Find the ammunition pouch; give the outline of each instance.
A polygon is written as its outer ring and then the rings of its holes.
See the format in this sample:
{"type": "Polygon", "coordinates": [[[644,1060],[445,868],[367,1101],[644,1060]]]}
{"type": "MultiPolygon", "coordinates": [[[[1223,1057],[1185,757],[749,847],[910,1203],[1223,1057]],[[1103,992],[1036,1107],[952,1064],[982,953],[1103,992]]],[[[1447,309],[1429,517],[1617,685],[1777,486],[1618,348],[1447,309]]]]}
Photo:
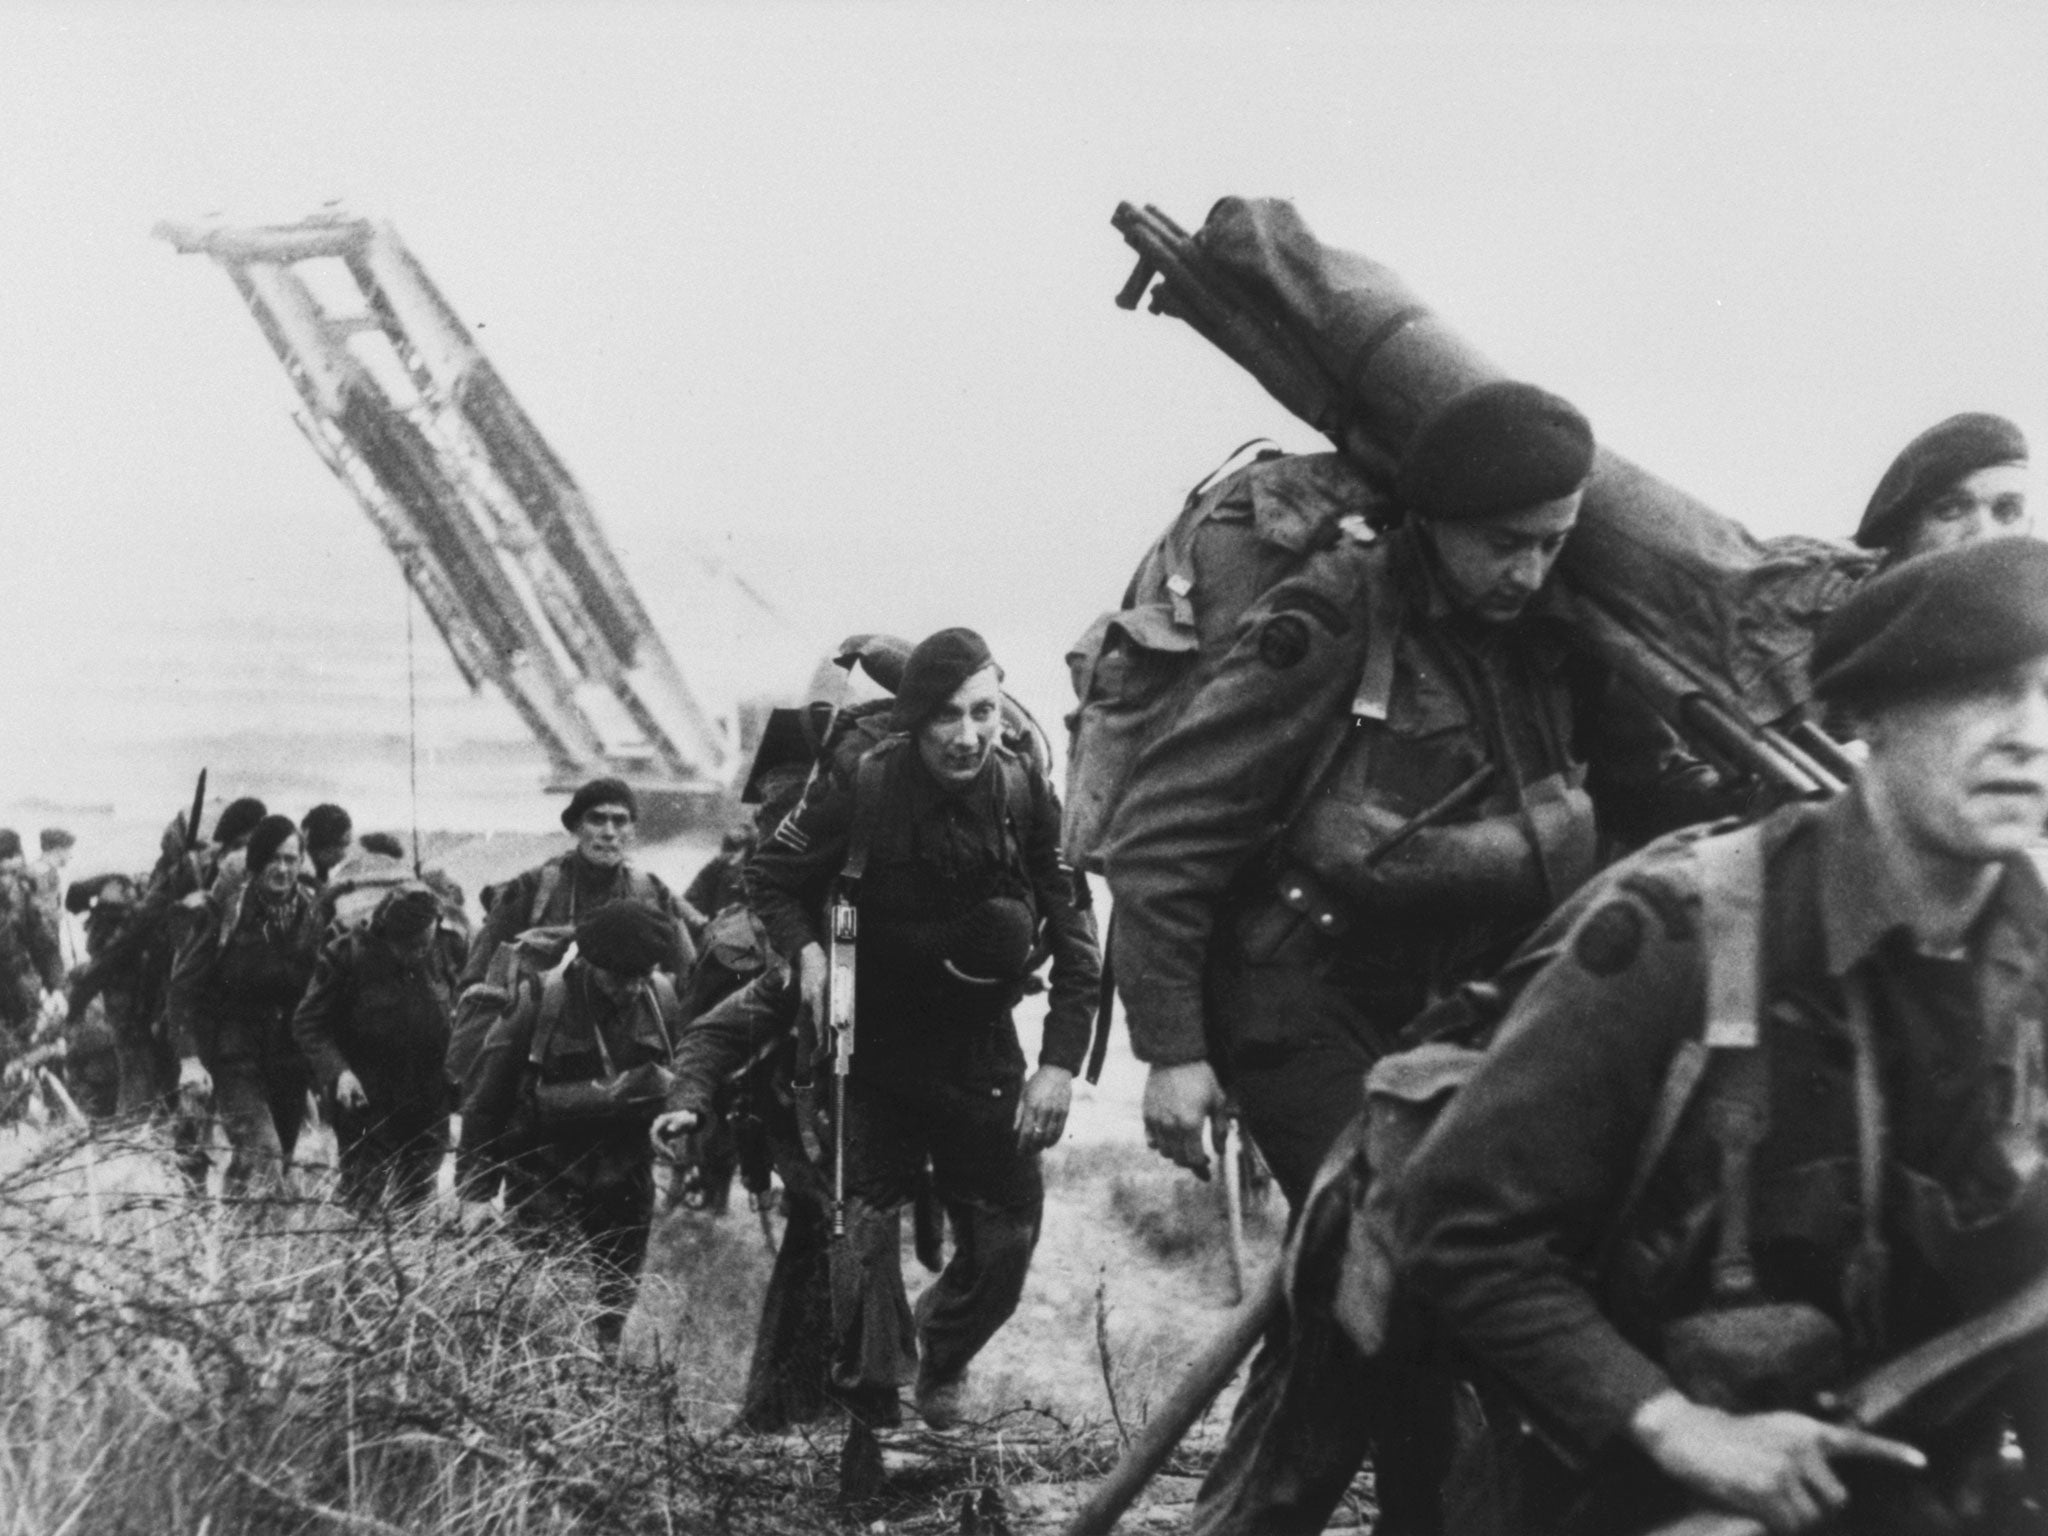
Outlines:
{"type": "Polygon", "coordinates": [[[1806,1304],[1760,1302],[1709,1310],[1684,1317],[1664,1326],[1661,1343],[1662,1363],[1680,1389],[1694,1400],[1729,1412],[1748,1413],[1793,1409],[1811,1412],[1817,1395],[1842,1381],[1847,1365],[1843,1331],[1820,1311],[1806,1304]]]}
{"type": "Polygon", "coordinates": [[[555,1083],[533,1082],[530,1094],[537,1124],[543,1130],[582,1126],[594,1127],[636,1121],[649,1121],[662,1112],[675,1077],[671,1071],[657,1063],[648,1063],[597,1078],[555,1083]]]}

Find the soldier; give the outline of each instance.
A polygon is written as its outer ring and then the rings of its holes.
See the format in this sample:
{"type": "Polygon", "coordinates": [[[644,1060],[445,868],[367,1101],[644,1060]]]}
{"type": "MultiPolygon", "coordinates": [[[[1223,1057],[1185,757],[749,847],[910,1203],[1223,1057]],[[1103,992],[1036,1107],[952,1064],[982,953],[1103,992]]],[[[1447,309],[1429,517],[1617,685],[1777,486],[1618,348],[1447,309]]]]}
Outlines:
{"type": "MultiPolygon", "coordinates": [[[[65,1070],[67,1082],[83,1110],[96,1118],[146,1111],[155,1094],[153,1064],[146,1050],[137,1051],[136,1041],[146,1042],[148,1021],[135,1018],[141,1002],[137,953],[120,966],[96,971],[82,963],[67,978],[65,1070]],[[96,1015],[90,1007],[96,999],[101,1005],[96,1015]]],[[[83,919],[87,961],[108,953],[134,919],[138,902],[137,883],[115,872],[72,883],[65,894],[64,908],[83,919]]]]}
{"type": "Polygon", "coordinates": [[[777,951],[796,968],[805,1068],[823,1072],[826,960],[819,927],[834,882],[850,877],[859,920],[858,1037],[846,1090],[846,1240],[834,1243],[835,1385],[852,1413],[848,1446],[872,1445],[871,1426],[897,1421],[899,1368],[912,1351],[910,1319],[902,1307],[898,1220],[928,1154],[957,1242],[952,1260],[920,1302],[915,1403],[928,1424],[943,1428],[958,1421],[969,1361],[1017,1306],[1037,1237],[1044,1198],[1036,1153],[1059,1140],[1070,1104],[1071,1082],[1089,1043],[1099,961],[1091,913],[1078,903],[1075,876],[1058,859],[1058,800],[1042,774],[1002,744],[1001,672],[978,634],[948,628],[921,642],[907,661],[883,741],[852,737],[747,866],[748,894],[777,951]],[[1027,1081],[1011,1010],[1026,980],[1041,929],[1052,956],[1051,995],[1037,1069],[1027,1081]]]}
{"type": "Polygon", "coordinates": [[[684,892],[684,901],[707,919],[714,918],[729,906],[745,899],[743,869],[757,842],[757,830],[752,820],[730,829],[722,836],[719,851],[700,868],[684,892]]]}
{"type": "Polygon", "coordinates": [[[636,901],[613,901],[585,914],[575,926],[576,957],[557,973],[522,979],[511,1009],[492,1026],[465,1078],[457,1175],[465,1225],[476,1226],[502,1187],[507,1211],[528,1232],[582,1244],[596,1265],[600,1311],[596,1325],[600,1345],[609,1352],[620,1338],[648,1237],[654,1193],[649,1128],[664,1106],[678,1020],[673,982],[656,968],[672,962],[678,944],[674,920],[636,901]]]}
{"type": "Polygon", "coordinates": [[[301,820],[300,833],[307,854],[302,877],[316,892],[326,885],[330,875],[348,854],[353,838],[353,820],[344,808],[332,803],[323,803],[312,808],[301,820]]]}
{"type": "Polygon", "coordinates": [[[637,799],[629,786],[617,778],[599,778],[582,785],[562,812],[561,823],[576,839],[575,847],[498,887],[461,979],[463,988],[485,980],[498,948],[532,927],[572,925],[591,910],[614,901],[631,900],[677,922],[675,950],[660,966],[681,984],[688,976],[695,952],[683,928],[686,910],[659,877],[632,864],[629,854],[637,821],[637,799]]]}
{"type": "MultiPolygon", "coordinates": [[[[658,1151],[674,1157],[679,1139],[692,1137],[700,1146],[736,1116],[756,1119],[745,1134],[760,1136],[782,1188],[786,1221],[763,1302],[736,1426],[751,1432],[772,1433],[815,1419],[829,1407],[833,1332],[830,1275],[832,1179],[815,1127],[799,1127],[791,1086],[798,1074],[797,988],[791,972],[779,966],[762,973],[685,1027],[666,1113],[651,1127],[658,1151]],[[758,1074],[766,1083],[736,1080],[758,1074]]],[[[907,1310],[907,1299],[888,1298],[891,1315],[907,1310]]]]}
{"type": "MultiPolygon", "coordinates": [[[[1589,424],[1571,405],[1525,383],[1482,385],[1443,404],[1419,425],[1399,472],[1406,520],[1379,540],[1347,532],[1309,458],[1260,461],[1220,488],[1252,509],[1307,497],[1332,539],[1241,615],[1233,641],[1177,720],[1139,758],[1108,846],[1116,970],[1136,1054],[1150,1065],[1143,1108],[1148,1141],[1167,1157],[1207,1175],[1202,1136],[1231,1093],[1292,1207],[1299,1208],[1323,1155],[1361,1107],[1364,1073],[1423,1007],[1497,968],[1538,921],[1598,867],[1603,843],[1635,840],[1724,810],[1719,783],[1575,641],[1569,599],[1547,579],[1574,525],[1595,449],[1589,424]]],[[[1260,1351],[1226,1445],[1197,1502],[1197,1530],[1320,1530],[1373,1439],[1373,1416],[1356,1412],[1359,1361],[1338,1336],[1291,1351],[1278,1330],[1260,1351]]],[[[1372,1400],[1381,1445],[1375,1463],[1384,1530],[1435,1529],[1448,1439],[1448,1392],[1383,1366],[1372,1400]]]]}
{"type": "Polygon", "coordinates": [[[315,903],[298,882],[301,845],[297,828],[287,816],[265,816],[245,844],[246,877],[234,884],[218,879],[201,904],[170,978],[168,1005],[171,1037],[179,1063],[180,1093],[211,1097],[232,1146],[226,1186],[234,1194],[254,1186],[266,1193],[281,1192],[303,1120],[310,1080],[305,1059],[291,1033],[291,1019],[313,971],[319,932],[315,903]]]}
{"type": "Polygon", "coordinates": [[[1813,1418],[1815,1395],[1983,1309],[2048,1266],[2047,894],[2025,853],[2048,817],[2048,547],[1971,545],[1909,561],[1860,588],[1825,624],[1813,653],[1816,692],[1856,716],[1871,756],[1851,790],[1827,806],[1792,805],[1752,829],[1664,841],[1614,869],[1551,921],[1525,958],[1532,968],[1487,1056],[1405,1172],[1398,1200],[1402,1281],[1542,1432],[1516,1441],[1528,1502],[1508,1520],[1512,1531],[1626,1531],[1698,1502],[1744,1513],[1778,1531],[1810,1530],[1850,1506],[1857,1532],[2024,1530],[1976,1476],[2000,1464],[2001,1408],[2015,1404],[2034,1495],[2048,1488],[2038,1351],[2006,1394],[1964,1393],[1909,1446],[1813,1418]]]}
{"type": "Polygon", "coordinates": [[[53,931],[62,932],[63,897],[65,888],[64,871],[72,856],[77,839],[66,828],[43,828],[39,833],[40,857],[28,868],[37,896],[53,931]]]}
{"type": "Polygon", "coordinates": [[[2005,418],[1987,413],[1962,413],[1942,421],[1914,438],[1889,466],[1870,499],[1853,539],[1858,545],[1883,552],[1886,567],[1913,556],[1983,538],[2031,535],[2034,521],[2028,503],[2029,474],[2028,447],[2020,428],[2005,418]]]}
{"type": "Polygon", "coordinates": [[[454,969],[439,938],[442,902],[430,887],[416,881],[387,893],[365,924],[331,933],[320,951],[309,986],[293,1017],[293,1032],[329,1105],[336,1135],[342,1196],[359,1210],[373,1209],[384,1197],[398,1207],[420,1207],[432,1196],[445,1149],[450,1090],[444,1074],[453,999],[454,969]]]}
{"type": "Polygon", "coordinates": [[[58,933],[40,900],[24,860],[20,837],[13,829],[0,829],[0,1056],[11,1055],[27,1047],[41,1019],[44,994],[62,987],[63,973],[58,933]]]}

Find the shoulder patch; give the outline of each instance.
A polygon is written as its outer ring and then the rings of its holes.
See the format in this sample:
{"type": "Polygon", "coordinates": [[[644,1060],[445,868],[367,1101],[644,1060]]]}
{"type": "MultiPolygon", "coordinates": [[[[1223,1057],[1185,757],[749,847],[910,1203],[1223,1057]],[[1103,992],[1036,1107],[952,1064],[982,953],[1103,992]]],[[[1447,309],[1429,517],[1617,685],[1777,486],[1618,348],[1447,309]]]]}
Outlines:
{"type": "Polygon", "coordinates": [[[1582,924],[1573,943],[1573,956],[1580,966],[1595,976],[1606,977],[1617,975],[1633,964],[1641,949],[1645,933],[1645,921],[1639,909],[1629,901],[1616,899],[1600,907],[1582,924]]]}
{"type": "Polygon", "coordinates": [[[1308,653],[1311,643],[1307,621],[1293,611],[1272,615],[1261,625],[1258,638],[1258,653],[1262,662],[1276,670],[1285,670],[1299,663],[1308,653]]]}
{"type": "Polygon", "coordinates": [[[1648,872],[1639,870],[1624,877],[1618,887],[1639,899],[1657,915],[1667,940],[1674,942],[1688,942],[1696,937],[1698,929],[1698,901],[1696,897],[1657,878],[1648,872]]]}

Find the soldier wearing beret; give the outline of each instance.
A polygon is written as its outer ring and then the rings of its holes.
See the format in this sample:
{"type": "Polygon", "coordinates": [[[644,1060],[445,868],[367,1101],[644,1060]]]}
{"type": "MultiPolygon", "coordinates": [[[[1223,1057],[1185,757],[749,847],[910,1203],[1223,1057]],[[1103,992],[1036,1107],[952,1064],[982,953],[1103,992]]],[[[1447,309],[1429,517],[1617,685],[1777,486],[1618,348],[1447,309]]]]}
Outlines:
{"type": "Polygon", "coordinates": [[[465,1075],[456,1177],[466,1225],[476,1225],[502,1190],[506,1210],[523,1231],[550,1241],[565,1240],[586,1252],[596,1267],[599,1344],[610,1350],[619,1341],[649,1236],[654,1188],[650,1126],[665,1104],[679,1019],[674,981],[660,969],[672,961],[678,942],[675,920],[635,901],[613,901],[579,918],[574,932],[576,955],[556,972],[521,978],[511,1008],[494,1023],[465,1075]]]}
{"type": "Polygon", "coordinates": [[[1888,468],[1871,497],[1853,539],[1858,545],[1883,552],[1886,564],[1981,538],[2030,535],[2034,523],[2028,504],[2028,445],[2020,429],[2006,418],[1986,413],[1961,413],[1940,422],[1912,440],[1888,468]]]}
{"type": "Polygon", "coordinates": [[[293,1017],[293,1032],[331,1111],[337,1139],[341,1192],[350,1203],[367,1210],[386,1198],[399,1207],[418,1207],[430,1199],[445,1152],[449,1093],[443,1067],[449,1041],[454,977],[446,948],[437,942],[442,915],[441,898],[422,882],[409,882],[385,894],[366,922],[332,932],[321,948],[309,986],[293,1017]]]}
{"type": "MultiPolygon", "coordinates": [[[[1858,719],[1871,754],[1856,783],[1833,803],[1787,806],[1753,827],[1681,834],[1617,866],[1552,919],[1516,968],[1529,971],[1486,1057],[1405,1171],[1398,1208],[1401,1282],[1535,1427],[1509,1449],[1525,1493],[1509,1530],[1627,1532],[1699,1503],[1745,1514],[1776,1530],[2012,1532],[2016,1491],[1988,1486],[2009,1413],[2029,1453],[2045,1448],[2038,1348],[2020,1373],[1879,1437],[1814,1418],[1816,1395],[1982,1310],[2048,1266],[2048,897],[2026,852],[2048,818],[2048,547],[1975,544],[1906,562],[1862,587],[1821,629],[1813,659],[1817,692],[1858,719]]],[[[2027,1478],[2036,1497],[2048,1480],[2030,1453],[2027,1478]]]]}
{"type": "Polygon", "coordinates": [[[686,909],[658,876],[633,864],[629,855],[637,822],[637,799],[631,787],[618,778],[594,779],[579,788],[561,813],[562,826],[575,837],[575,847],[499,886],[471,951],[460,982],[464,988],[485,979],[498,948],[534,927],[569,926],[598,907],[620,900],[632,901],[676,922],[674,951],[663,959],[661,968],[680,982],[686,978],[696,955],[684,924],[686,909]]]}
{"type": "MultiPolygon", "coordinates": [[[[211,1100],[233,1148],[226,1183],[232,1193],[254,1186],[266,1192],[281,1191],[304,1118],[309,1080],[306,1063],[291,1033],[291,1020],[312,973],[320,935],[315,904],[297,879],[302,847],[297,826],[285,815],[262,817],[246,837],[246,877],[233,883],[218,878],[202,899],[177,957],[168,988],[168,1018],[180,1089],[211,1100]]],[[[203,1165],[203,1148],[188,1147],[187,1173],[197,1176],[203,1165]]]]}
{"type": "MultiPolygon", "coordinates": [[[[1595,450],[1589,424],[1570,404],[1527,384],[1500,381],[1447,400],[1419,425],[1399,471],[1399,526],[1375,539],[1355,515],[1388,508],[1314,505],[1326,544],[1242,614],[1234,639],[1177,721],[1142,754],[1112,828],[1105,867],[1113,896],[1115,967],[1136,1054],[1150,1065],[1144,1109],[1148,1142],[1179,1164],[1207,1172],[1203,1136],[1230,1092],[1292,1206],[1299,1206],[1327,1149],[1361,1107],[1364,1074],[1417,1012],[1470,979],[1490,975],[1549,911],[1598,869],[1604,851],[1725,810],[1722,787],[1576,640],[1569,599],[1548,578],[1574,526],[1595,450]]],[[[1228,1442],[1197,1503],[1196,1530],[1320,1529],[1373,1441],[1384,1530],[1435,1528],[1449,1398],[1384,1366],[1369,1393],[1340,1337],[1291,1350],[1277,1333],[1259,1353],[1228,1442]]],[[[1316,473],[1320,458],[1257,462],[1221,494],[1291,505],[1361,481],[1316,473]]]]}
{"type": "Polygon", "coordinates": [[[899,1368],[913,1347],[899,1269],[899,1218],[928,1156],[957,1243],[950,1263],[919,1303],[915,1403],[928,1424],[943,1428],[959,1419],[969,1362],[1017,1306],[1037,1238],[1044,1199],[1037,1154],[1063,1134],[1072,1080],[1089,1044],[1100,965],[1092,920],[1058,854],[1058,799],[1041,771],[1002,744],[1001,672],[979,634],[948,628],[913,649],[896,688],[890,733],[877,743],[854,734],[747,865],[748,894],[777,951],[795,967],[807,1070],[830,1082],[821,925],[828,896],[858,846],[858,1037],[846,1094],[847,1238],[834,1244],[835,1385],[854,1415],[850,1448],[867,1426],[897,1421],[899,1368]],[[1011,1012],[1044,945],[1051,952],[1050,1003],[1036,1068],[1029,1076],[1011,1012]]]}

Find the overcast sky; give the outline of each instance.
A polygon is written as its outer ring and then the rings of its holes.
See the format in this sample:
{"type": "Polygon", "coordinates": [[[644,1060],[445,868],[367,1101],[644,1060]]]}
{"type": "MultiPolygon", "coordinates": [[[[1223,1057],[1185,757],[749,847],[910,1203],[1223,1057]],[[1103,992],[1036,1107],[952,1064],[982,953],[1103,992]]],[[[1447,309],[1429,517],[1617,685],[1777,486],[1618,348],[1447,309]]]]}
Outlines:
{"type": "MultiPolygon", "coordinates": [[[[0,794],[55,789],[139,668],[169,709],[221,710],[213,672],[248,674],[251,648],[321,643],[311,614],[396,633],[404,618],[398,573],[361,514],[289,425],[290,389],[219,270],[148,238],[159,217],[296,218],[333,199],[394,222],[584,486],[657,615],[693,604],[695,552],[730,561],[785,615],[787,648],[760,661],[762,689],[799,685],[798,657],[854,630],[981,626],[1043,717],[1067,705],[1060,653],[1121,585],[1188,485],[1248,436],[1315,445],[1226,360],[1177,323],[1113,308],[1128,254],[1106,221],[1119,198],[1154,202],[1191,226],[1222,193],[1292,196],[1320,235],[1384,259],[1494,359],[1579,401],[1606,442],[1764,532],[1845,533],[1895,449],[1949,411],[1990,408],[2048,433],[2048,20],[2026,5],[888,4],[33,6],[0,7],[0,704],[9,719],[0,794]],[[249,618],[247,635],[154,659],[123,638],[202,614],[249,618]]],[[[739,629],[704,675],[745,674],[739,629]]],[[[495,701],[474,718],[518,734],[495,701]]]]}

